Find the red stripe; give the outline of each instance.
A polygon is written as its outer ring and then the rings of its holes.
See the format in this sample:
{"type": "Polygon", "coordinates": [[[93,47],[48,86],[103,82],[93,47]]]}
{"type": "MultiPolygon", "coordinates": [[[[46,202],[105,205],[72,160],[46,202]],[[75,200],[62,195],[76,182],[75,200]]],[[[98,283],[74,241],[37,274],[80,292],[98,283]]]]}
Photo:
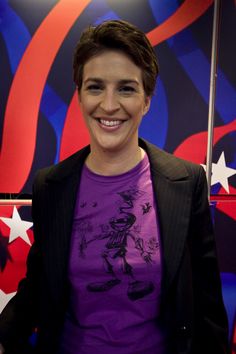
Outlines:
{"type": "MultiPolygon", "coordinates": [[[[205,163],[207,147],[207,131],[195,134],[189,137],[178,146],[174,153],[177,156],[190,161],[197,163],[205,163]]],[[[236,131],[236,118],[235,120],[225,125],[218,127],[214,128],[214,134],[213,143],[214,145],[222,138],[227,134],[231,132],[236,131]]]]}
{"type": "Polygon", "coordinates": [[[42,93],[44,88],[49,71],[57,53],[65,37],[78,17],[91,0],[61,0],[55,6],[40,25],[25,52],[19,65],[12,84],[7,104],[3,129],[2,146],[0,160],[0,188],[1,192],[6,192],[16,193],[21,190],[28,177],[31,167],[34,155],[38,115],[42,93]]]}
{"type": "Polygon", "coordinates": [[[228,194],[224,194],[225,192],[223,188],[219,191],[220,196],[212,196],[212,201],[217,201],[217,205],[216,206],[218,210],[219,210],[233,219],[236,220],[236,188],[230,186],[230,195],[228,194]]]}
{"type": "Polygon", "coordinates": [[[211,201],[222,201],[226,202],[231,201],[236,202],[236,193],[235,195],[231,195],[227,194],[227,195],[222,194],[220,195],[211,195],[210,198],[211,201]]]}
{"type": "Polygon", "coordinates": [[[148,33],[147,36],[152,44],[154,46],[160,43],[174,35],[182,30],[188,26],[192,23],[204,13],[210,6],[215,0],[186,0],[177,10],[172,16],[171,16],[162,24],[148,33]]]}

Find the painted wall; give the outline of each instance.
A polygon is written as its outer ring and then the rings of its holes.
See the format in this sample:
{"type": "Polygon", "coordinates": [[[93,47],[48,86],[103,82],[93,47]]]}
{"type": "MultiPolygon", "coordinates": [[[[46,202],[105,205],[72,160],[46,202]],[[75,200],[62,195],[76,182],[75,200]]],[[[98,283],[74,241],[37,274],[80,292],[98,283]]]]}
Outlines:
{"type": "MultiPolygon", "coordinates": [[[[0,0],[0,141],[1,145],[0,164],[0,193],[2,197],[9,197],[9,193],[21,195],[31,193],[32,181],[37,169],[58,162],[89,142],[88,135],[79,109],[72,76],[72,54],[82,30],[90,24],[96,24],[106,19],[123,19],[132,22],[146,32],[159,58],[160,74],[150,111],[144,119],[140,131],[140,135],[162,148],[176,155],[203,165],[206,163],[206,154],[213,12],[213,0],[134,0],[130,1],[116,0],[59,0],[36,1],[30,0],[0,0]]],[[[236,346],[235,311],[236,305],[236,156],[236,76],[235,65],[236,59],[235,0],[223,0],[221,8],[217,80],[212,179],[212,212],[216,228],[216,236],[223,286],[224,297],[230,322],[230,339],[236,346]]],[[[31,221],[29,207],[19,207],[14,211],[12,206],[0,206],[0,307],[4,305],[15,291],[19,280],[25,273],[25,260],[33,237],[31,221]]]]}

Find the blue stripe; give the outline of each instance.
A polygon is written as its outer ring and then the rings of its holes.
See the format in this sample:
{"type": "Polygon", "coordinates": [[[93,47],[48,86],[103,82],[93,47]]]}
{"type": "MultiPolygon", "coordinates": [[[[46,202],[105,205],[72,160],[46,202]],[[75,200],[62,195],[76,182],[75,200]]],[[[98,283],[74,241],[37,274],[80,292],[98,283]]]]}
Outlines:
{"type": "Polygon", "coordinates": [[[150,108],[148,113],[144,117],[140,126],[140,136],[148,140],[152,143],[162,148],[165,146],[168,128],[168,107],[166,94],[165,89],[161,80],[159,79],[157,83],[155,91],[157,94],[153,96],[150,108]]]}
{"type": "Polygon", "coordinates": [[[6,0],[1,0],[0,5],[0,31],[4,39],[8,54],[9,58],[10,65],[12,73],[16,73],[15,72],[22,57],[27,46],[30,41],[31,37],[28,30],[25,26],[20,18],[16,14],[9,6],[6,0]]]}
{"type": "MultiPolygon", "coordinates": [[[[17,68],[27,46],[31,39],[30,33],[23,22],[13,10],[11,9],[6,0],[1,0],[0,7],[0,31],[2,34],[7,50],[11,67],[12,74],[15,74],[17,68]]],[[[56,154],[54,163],[59,162],[59,157],[61,137],[68,107],[49,85],[45,85],[41,100],[40,109],[53,128],[56,136],[56,154]]]]}
{"type": "MultiPolygon", "coordinates": [[[[210,63],[202,51],[198,47],[189,29],[186,29],[166,41],[175,54],[178,60],[208,106],[209,100],[210,67],[210,63]]],[[[216,109],[224,123],[228,123],[235,119],[236,105],[236,93],[234,88],[228,81],[222,71],[218,68],[216,99],[215,106],[216,104],[216,109]]],[[[178,1],[170,0],[163,1],[149,0],[152,11],[157,23],[161,23],[165,20],[179,8],[178,1]]]]}

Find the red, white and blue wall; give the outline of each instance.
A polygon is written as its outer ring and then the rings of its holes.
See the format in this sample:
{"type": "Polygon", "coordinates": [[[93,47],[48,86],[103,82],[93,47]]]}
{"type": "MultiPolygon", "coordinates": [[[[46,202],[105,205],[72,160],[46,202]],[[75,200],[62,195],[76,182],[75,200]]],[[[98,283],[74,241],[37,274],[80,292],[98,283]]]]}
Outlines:
{"type": "MultiPolygon", "coordinates": [[[[147,34],[158,56],[160,67],[160,75],[149,113],[143,120],[140,130],[140,135],[162,148],[180,157],[205,165],[206,161],[212,38],[214,0],[134,0],[130,1],[110,0],[47,0],[43,1],[23,0],[0,0],[0,194],[3,199],[30,194],[32,183],[36,170],[62,160],[89,142],[89,137],[78,105],[76,93],[72,78],[72,59],[73,51],[83,29],[91,24],[97,24],[106,19],[123,19],[132,22],[147,34]]],[[[232,353],[236,354],[236,148],[236,33],[235,29],[236,17],[236,0],[222,0],[221,5],[218,46],[219,50],[217,72],[211,185],[212,214],[215,225],[217,246],[222,279],[224,299],[229,319],[232,353]]],[[[29,206],[6,204],[6,200],[0,207],[0,311],[15,292],[19,280],[25,275],[25,261],[30,247],[33,241],[33,231],[29,206]]]]}

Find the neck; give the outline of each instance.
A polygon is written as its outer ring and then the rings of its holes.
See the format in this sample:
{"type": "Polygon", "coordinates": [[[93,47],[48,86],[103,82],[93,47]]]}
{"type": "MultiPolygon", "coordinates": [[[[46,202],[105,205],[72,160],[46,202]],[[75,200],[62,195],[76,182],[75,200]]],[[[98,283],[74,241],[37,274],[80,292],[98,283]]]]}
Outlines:
{"type": "Polygon", "coordinates": [[[106,151],[100,152],[96,150],[93,150],[91,145],[91,152],[88,156],[86,160],[86,164],[89,169],[93,172],[102,175],[106,176],[113,175],[118,175],[124,173],[128,171],[137,165],[143,158],[145,154],[144,150],[138,146],[132,151],[126,152],[117,153],[106,151]]]}

